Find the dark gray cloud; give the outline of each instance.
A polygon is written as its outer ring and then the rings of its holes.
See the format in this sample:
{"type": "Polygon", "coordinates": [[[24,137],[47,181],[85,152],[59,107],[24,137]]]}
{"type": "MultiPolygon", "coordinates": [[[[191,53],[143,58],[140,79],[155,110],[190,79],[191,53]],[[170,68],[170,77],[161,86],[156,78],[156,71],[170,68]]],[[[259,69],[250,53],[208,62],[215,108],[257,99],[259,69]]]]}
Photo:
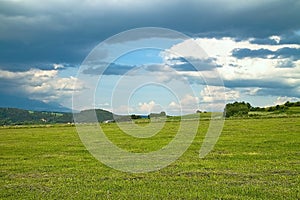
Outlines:
{"type": "Polygon", "coordinates": [[[286,90],[284,91],[278,88],[263,88],[259,90],[256,94],[256,95],[263,96],[282,96],[295,97],[300,98],[300,96],[299,89],[295,88],[289,88],[289,90],[286,90]]]}
{"type": "Polygon", "coordinates": [[[104,63],[100,64],[103,66],[99,66],[99,62],[97,67],[87,67],[84,71],[83,69],[83,74],[94,75],[98,76],[101,75],[123,75],[130,71],[131,70],[132,70],[137,67],[136,66],[128,65],[124,65],[116,63],[104,63]]]}
{"type": "Polygon", "coordinates": [[[255,44],[263,44],[272,45],[289,44],[300,44],[300,34],[299,30],[297,31],[287,31],[284,33],[280,35],[280,41],[275,41],[277,40],[272,39],[269,37],[263,37],[253,38],[250,42],[250,43],[255,44]]]}
{"type": "Polygon", "coordinates": [[[300,48],[290,48],[286,47],[284,48],[279,49],[275,52],[275,56],[282,58],[293,58],[295,60],[299,60],[300,58],[300,48]]]}
{"type": "Polygon", "coordinates": [[[277,66],[275,67],[280,68],[292,68],[296,67],[296,64],[290,59],[285,59],[287,60],[279,61],[279,62],[277,66]]]}
{"type": "Polygon", "coordinates": [[[261,58],[265,58],[273,53],[273,51],[267,49],[263,49],[253,50],[246,48],[237,48],[239,49],[234,49],[232,52],[232,56],[233,56],[240,59],[249,57],[250,58],[256,57],[261,58]]]}
{"type": "Polygon", "coordinates": [[[212,70],[218,67],[222,67],[222,66],[215,63],[215,59],[213,58],[201,59],[189,58],[185,58],[179,57],[181,58],[175,58],[167,61],[175,64],[170,65],[174,70],[179,71],[205,71],[212,70]]]}
{"type": "Polygon", "coordinates": [[[237,88],[235,87],[244,88],[250,88],[254,87],[261,88],[272,88],[276,89],[285,90],[293,88],[294,87],[282,81],[274,80],[270,79],[266,80],[258,79],[236,79],[234,80],[224,80],[224,86],[228,87],[229,88],[237,88]]]}
{"type": "Polygon", "coordinates": [[[266,80],[258,79],[242,79],[240,80],[224,80],[224,86],[230,88],[236,89],[237,88],[260,88],[255,94],[255,95],[264,96],[283,96],[300,97],[299,88],[300,90],[299,86],[295,85],[288,84],[288,83],[282,80],[274,80],[270,79],[266,80]]]}
{"type": "Polygon", "coordinates": [[[39,1],[30,0],[26,1],[0,1],[0,68],[7,68],[14,66],[25,67],[31,65],[39,65],[43,63],[61,63],[79,64],[93,47],[98,43],[115,34],[133,28],[149,26],[170,28],[194,36],[220,37],[227,36],[238,38],[266,38],[271,35],[292,35],[284,42],[299,40],[299,36],[294,32],[300,30],[300,4],[299,0],[273,1],[260,1],[256,0],[242,3],[233,0],[227,1],[197,1],[193,0],[183,1],[176,0],[158,1],[85,1],[39,1]]]}
{"type": "Polygon", "coordinates": [[[300,44],[300,32],[299,30],[296,32],[288,32],[282,35],[280,43],[285,44],[300,44]]]}
{"type": "Polygon", "coordinates": [[[264,45],[262,44],[268,45],[272,45],[283,44],[279,42],[274,41],[276,40],[271,39],[268,37],[266,38],[255,38],[249,42],[253,44],[257,44],[264,45]]]}
{"type": "Polygon", "coordinates": [[[99,74],[108,75],[124,75],[130,71],[138,68],[142,68],[147,71],[154,72],[159,72],[164,71],[166,72],[175,70],[176,71],[207,71],[212,70],[218,67],[222,67],[221,65],[217,65],[214,58],[201,59],[189,58],[184,58],[181,57],[168,60],[168,63],[173,63],[168,65],[168,69],[165,68],[165,64],[154,64],[146,65],[148,64],[138,66],[134,65],[128,65],[117,63],[110,63],[102,62],[98,60],[87,62],[85,68],[82,72],[83,74],[94,75],[101,75],[99,74]]]}
{"type": "Polygon", "coordinates": [[[263,49],[253,50],[246,48],[238,49],[234,49],[232,52],[232,56],[233,56],[240,59],[245,58],[269,58],[273,59],[278,58],[289,58],[292,60],[299,60],[300,58],[300,48],[296,48],[284,47],[285,48],[281,48],[275,51],[272,51],[268,49],[263,49]]]}

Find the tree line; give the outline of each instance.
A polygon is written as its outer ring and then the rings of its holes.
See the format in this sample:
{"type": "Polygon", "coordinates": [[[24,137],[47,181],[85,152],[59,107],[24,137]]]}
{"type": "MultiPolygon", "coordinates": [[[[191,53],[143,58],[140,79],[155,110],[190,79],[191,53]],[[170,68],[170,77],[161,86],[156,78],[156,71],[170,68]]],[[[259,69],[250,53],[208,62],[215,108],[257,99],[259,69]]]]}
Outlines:
{"type": "Polygon", "coordinates": [[[289,109],[289,107],[295,107],[300,106],[300,101],[296,102],[291,102],[287,101],[285,104],[281,105],[272,106],[266,107],[254,107],[249,103],[244,102],[239,102],[235,101],[237,102],[225,104],[227,105],[226,106],[224,110],[224,113],[225,117],[230,117],[235,116],[239,117],[244,116],[248,116],[248,113],[251,111],[256,111],[275,112],[273,111],[283,112],[289,109]]]}

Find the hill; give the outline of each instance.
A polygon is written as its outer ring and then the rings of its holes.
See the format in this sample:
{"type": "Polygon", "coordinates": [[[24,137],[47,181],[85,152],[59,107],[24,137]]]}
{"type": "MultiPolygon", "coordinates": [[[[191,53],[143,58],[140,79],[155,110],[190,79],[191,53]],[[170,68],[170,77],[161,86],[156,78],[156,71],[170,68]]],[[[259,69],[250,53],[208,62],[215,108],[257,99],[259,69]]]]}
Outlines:
{"type": "MultiPolygon", "coordinates": [[[[0,108],[0,126],[9,125],[43,124],[68,123],[74,123],[74,116],[77,122],[81,123],[102,122],[109,120],[110,121],[127,121],[139,119],[142,119],[142,122],[149,120],[150,119],[145,120],[144,117],[146,116],[132,115],[116,115],[108,111],[100,109],[95,109],[84,110],[78,113],[67,112],[45,111],[41,111],[27,110],[16,108],[0,108]],[[96,118],[93,117],[96,112],[96,118]]],[[[284,117],[295,116],[300,116],[300,102],[286,102],[285,104],[268,107],[264,108],[256,107],[252,107],[249,103],[241,102],[236,102],[231,104],[227,104],[226,117],[232,118],[241,117],[264,118],[284,117]],[[245,106],[245,112],[241,112],[240,106],[245,106]],[[227,116],[229,112],[231,115],[227,116]]],[[[201,119],[210,119],[212,113],[208,113],[199,113],[182,116],[167,116],[168,121],[176,121],[182,119],[199,119],[199,115],[201,119]]],[[[150,118],[154,117],[160,114],[153,114],[153,113],[149,115],[150,118]]]]}
{"type": "Polygon", "coordinates": [[[114,117],[113,113],[110,112],[105,110],[99,109],[93,110],[95,109],[90,109],[88,110],[84,110],[79,113],[75,113],[74,116],[76,120],[76,122],[87,123],[92,122],[102,122],[108,120],[112,120],[114,119],[113,115],[114,117]],[[94,114],[93,114],[95,111],[97,118],[96,120],[98,121],[95,121],[95,118],[93,118],[94,114]]]}
{"type": "Polygon", "coordinates": [[[35,124],[39,124],[60,123],[70,123],[74,120],[73,119],[72,113],[47,112],[37,111],[32,111],[15,108],[0,108],[0,125],[16,125],[35,124]]]}
{"type": "MultiPolygon", "coordinates": [[[[66,123],[73,123],[73,117],[75,116],[77,122],[88,123],[95,122],[95,119],[91,119],[91,112],[95,111],[91,109],[89,110],[85,110],[74,114],[70,112],[57,112],[39,111],[35,111],[25,110],[17,108],[0,108],[0,126],[7,125],[15,125],[38,124],[43,124],[66,123]]],[[[113,113],[105,110],[99,109],[95,110],[98,122],[102,122],[108,120],[113,120],[113,113]]]]}

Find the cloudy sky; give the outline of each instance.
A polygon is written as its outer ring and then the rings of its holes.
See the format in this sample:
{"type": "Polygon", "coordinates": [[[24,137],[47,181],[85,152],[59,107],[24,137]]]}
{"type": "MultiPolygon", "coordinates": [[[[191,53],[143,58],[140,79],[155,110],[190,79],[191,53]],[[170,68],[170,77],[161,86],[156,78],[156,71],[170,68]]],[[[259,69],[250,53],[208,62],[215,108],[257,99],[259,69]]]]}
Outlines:
{"type": "Polygon", "coordinates": [[[254,106],[265,106],[300,100],[300,1],[296,0],[258,0],[246,1],[224,0],[167,0],[163,1],[153,0],[149,1],[129,0],[51,0],[40,1],[34,0],[0,0],[0,96],[14,96],[42,101],[48,103],[54,102],[72,108],[72,93],[77,99],[75,109],[85,109],[93,106],[110,110],[119,113],[136,113],[143,114],[164,110],[171,114],[178,114],[178,110],[188,113],[197,110],[220,110],[224,102],[239,101],[243,100],[249,102],[254,106]],[[143,27],[160,27],[162,31],[148,29],[123,35],[122,32],[143,27]],[[222,84],[211,81],[220,77],[222,84]],[[172,33],[182,33],[184,37],[172,33]],[[94,98],[86,97],[92,93],[94,98]],[[199,52],[198,46],[204,51],[199,52]]]}

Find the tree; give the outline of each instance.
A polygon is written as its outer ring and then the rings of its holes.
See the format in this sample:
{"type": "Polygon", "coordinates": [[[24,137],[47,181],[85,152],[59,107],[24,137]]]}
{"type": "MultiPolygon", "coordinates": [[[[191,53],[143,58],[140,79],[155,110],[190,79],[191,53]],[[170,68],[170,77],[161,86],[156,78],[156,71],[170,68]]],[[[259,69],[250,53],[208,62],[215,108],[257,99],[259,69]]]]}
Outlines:
{"type": "Polygon", "coordinates": [[[233,102],[235,103],[230,103],[226,104],[226,106],[224,112],[226,117],[237,116],[247,116],[248,114],[248,113],[252,107],[249,103],[241,102],[233,102]]]}
{"type": "Polygon", "coordinates": [[[141,117],[141,116],[133,114],[131,115],[131,119],[140,119],[141,117]]]}
{"type": "Polygon", "coordinates": [[[289,107],[293,105],[293,103],[290,103],[288,100],[284,105],[288,107],[289,107]]]}

